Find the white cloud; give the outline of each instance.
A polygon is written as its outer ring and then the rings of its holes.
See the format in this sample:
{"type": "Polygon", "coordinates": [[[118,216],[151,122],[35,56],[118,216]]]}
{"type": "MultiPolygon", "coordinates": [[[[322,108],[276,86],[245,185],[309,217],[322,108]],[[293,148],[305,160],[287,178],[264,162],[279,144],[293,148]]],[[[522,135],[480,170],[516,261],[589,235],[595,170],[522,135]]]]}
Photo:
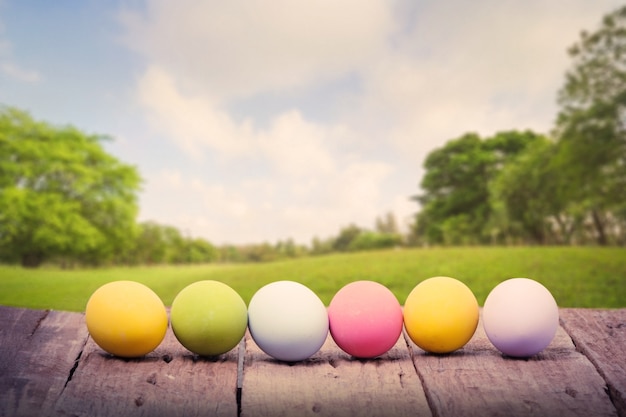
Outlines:
{"type": "Polygon", "coordinates": [[[556,115],[556,95],[568,63],[566,48],[576,41],[580,29],[592,29],[599,21],[598,6],[582,0],[564,4],[532,0],[523,3],[486,0],[475,2],[424,2],[415,7],[416,16],[398,16],[403,0],[290,2],[286,0],[275,2],[250,1],[210,2],[153,0],[140,12],[129,9],[120,14],[127,31],[124,39],[145,61],[145,70],[138,79],[136,97],[153,131],[169,138],[197,162],[209,154],[213,160],[234,162],[228,179],[198,178],[179,169],[162,173],[160,183],[147,187],[146,202],[161,194],[170,196],[160,211],[144,211],[165,222],[168,217],[216,242],[254,242],[292,237],[306,243],[313,236],[327,237],[349,223],[370,227],[376,217],[392,210],[402,225],[418,207],[409,197],[418,193],[419,167],[430,150],[471,130],[486,136],[500,130],[529,128],[547,133],[556,115]],[[317,118],[307,113],[307,99],[348,77],[356,83],[333,96],[333,103],[315,103],[333,109],[331,116],[317,118]],[[275,111],[250,112],[236,117],[227,110],[231,104],[263,96],[289,97],[288,104],[275,111]]]}
{"type": "Polygon", "coordinates": [[[41,74],[35,70],[26,68],[18,64],[13,57],[13,44],[8,40],[3,38],[4,26],[0,19],[0,72],[13,79],[22,82],[32,84],[41,81],[41,74]]]}
{"type": "Polygon", "coordinates": [[[394,26],[389,1],[375,0],[364,2],[358,0],[297,2],[282,0],[269,2],[260,0],[248,1],[241,0],[200,2],[189,0],[174,2],[158,0],[147,3],[145,12],[126,10],[119,17],[127,28],[126,42],[151,62],[167,63],[168,69],[180,75],[185,81],[184,88],[201,92],[223,99],[244,96],[271,90],[281,90],[308,85],[354,71],[373,61],[385,46],[386,38],[392,33],[394,26]]]}
{"type": "Polygon", "coordinates": [[[173,139],[191,156],[197,156],[208,147],[228,154],[245,152],[251,140],[251,132],[250,127],[247,123],[237,126],[231,119],[228,114],[218,108],[208,97],[196,95],[183,96],[176,85],[176,80],[164,70],[156,66],[150,66],[138,81],[137,96],[138,102],[145,110],[150,122],[156,130],[160,131],[173,139]]]}
{"type": "Polygon", "coordinates": [[[276,116],[267,130],[257,129],[249,119],[238,124],[224,111],[214,104],[210,98],[205,96],[185,96],[178,88],[173,77],[160,68],[150,67],[138,82],[137,97],[139,104],[145,109],[148,119],[154,130],[168,136],[192,157],[201,158],[206,151],[216,151],[230,157],[246,155],[265,158],[279,174],[299,177],[309,175],[327,174],[335,169],[335,163],[329,149],[332,143],[350,137],[349,130],[341,126],[322,126],[306,121],[297,110],[292,110],[276,116]]]}
{"type": "Polygon", "coordinates": [[[305,121],[297,110],[293,110],[277,116],[269,130],[259,132],[256,142],[260,151],[265,154],[275,168],[282,174],[297,176],[327,174],[335,169],[333,158],[326,147],[327,142],[331,141],[334,137],[348,134],[339,127],[324,127],[305,121]]]}
{"type": "Polygon", "coordinates": [[[577,40],[581,28],[593,28],[601,18],[589,2],[571,2],[565,9],[562,3],[548,3],[536,0],[521,3],[484,0],[480,2],[428,2],[416,17],[415,25],[378,63],[363,70],[364,92],[352,102],[355,108],[352,120],[374,120],[395,144],[406,152],[411,152],[423,159],[429,150],[468,131],[490,134],[500,130],[529,128],[545,132],[549,131],[556,115],[556,96],[569,62],[565,49],[577,40]]]}
{"type": "Polygon", "coordinates": [[[336,234],[340,227],[353,223],[366,227],[371,227],[384,197],[381,191],[381,186],[391,173],[391,167],[375,162],[356,162],[327,174],[305,180],[288,176],[269,177],[243,181],[229,186],[195,177],[188,177],[179,171],[163,170],[148,177],[141,203],[142,212],[140,216],[143,220],[152,219],[164,224],[177,224],[180,229],[195,235],[203,236],[217,243],[251,243],[265,241],[275,241],[291,237],[302,243],[309,243],[313,236],[327,237],[336,234]],[[307,193],[298,193],[298,185],[308,181],[307,193]]]}
{"type": "MultiPolygon", "coordinates": [[[[184,149],[197,157],[206,152],[221,152],[231,158],[245,155],[247,159],[268,165],[268,172],[249,172],[243,175],[245,179],[228,186],[199,179],[185,177],[180,171],[164,170],[154,179],[148,179],[145,200],[155,199],[159,196],[168,196],[166,204],[187,207],[202,207],[202,221],[184,214],[177,214],[176,221],[196,231],[200,222],[204,236],[222,236],[226,241],[239,243],[294,238],[301,242],[308,242],[313,234],[327,236],[335,233],[340,226],[354,223],[368,227],[379,213],[378,209],[384,197],[380,187],[393,171],[389,164],[372,159],[365,159],[357,154],[333,152],[338,142],[355,143],[349,128],[343,126],[321,125],[305,120],[298,110],[293,110],[277,115],[265,130],[257,128],[248,120],[239,124],[212,104],[208,97],[186,97],[177,87],[172,77],[161,70],[151,67],[140,80],[137,94],[139,101],[150,114],[150,121],[154,129],[169,136],[184,149]]],[[[144,212],[143,217],[155,217],[166,223],[165,217],[176,212],[174,206],[169,209],[162,207],[160,212],[144,212]]]]}
{"type": "Polygon", "coordinates": [[[5,60],[2,62],[0,62],[0,68],[3,73],[14,79],[22,82],[31,83],[36,83],[41,80],[41,76],[37,71],[23,68],[17,65],[16,63],[9,60],[5,60]]]}
{"type": "Polygon", "coordinates": [[[179,188],[182,184],[181,173],[177,171],[167,170],[163,170],[161,173],[161,179],[160,179],[163,183],[175,188],[179,188]]]}

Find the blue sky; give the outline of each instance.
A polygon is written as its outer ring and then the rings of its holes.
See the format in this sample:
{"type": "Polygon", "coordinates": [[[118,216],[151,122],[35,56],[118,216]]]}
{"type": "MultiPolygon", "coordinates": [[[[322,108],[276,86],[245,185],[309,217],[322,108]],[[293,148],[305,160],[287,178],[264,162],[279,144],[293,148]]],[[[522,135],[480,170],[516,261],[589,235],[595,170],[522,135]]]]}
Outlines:
{"type": "Polygon", "coordinates": [[[255,243],[290,238],[308,244],[314,236],[327,238],[349,223],[372,228],[376,217],[392,211],[404,225],[419,208],[409,197],[418,193],[423,160],[430,151],[469,131],[489,135],[501,130],[522,129],[549,132],[557,112],[556,97],[569,64],[566,49],[576,41],[581,30],[595,30],[602,16],[621,5],[615,0],[508,1],[484,0],[470,1],[346,0],[305,2],[248,0],[218,1],[70,1],[0,0],[0,103],[29,111],[36,118],[59,124],[71,124],[90,133],[108,134],[115,139],[106,148],[122,161],[137,166],[145,181],[140,196],[140,218],[178,227],[185,234],[203,237],[214,243],[255,243]]]}

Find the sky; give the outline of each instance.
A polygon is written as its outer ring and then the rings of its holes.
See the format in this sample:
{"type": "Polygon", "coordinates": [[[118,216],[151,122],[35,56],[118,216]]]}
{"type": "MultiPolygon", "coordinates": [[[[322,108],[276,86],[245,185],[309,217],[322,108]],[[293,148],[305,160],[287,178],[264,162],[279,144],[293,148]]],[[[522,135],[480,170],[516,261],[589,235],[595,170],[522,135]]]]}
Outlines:
{"type": "Polygon", "coordinates": [[[570,64],[566,49],[578,40],[581,30],[595,31],[604,16],[624,3],[616,0],[472,0],[331,0],[301,1],[285,0],[175,1],[159,0],[0,0],[0,104],[27,110],[36,119],[59,125],[72,125],[88,133],[111,135],[112,141],[105,143],[106,150],[124,163],[136,166],[144,181],[139,196],[139,219],[177,227],[185,236],[204,238],[215,244],[248,244],[292,239],[301,244],[338,235],[340,229],[351,224],[372,229],[376,218],[392,212],[405,229],[420,206],[410,198],[420,193],[424,159],[432,151],[470,131],[486,137],[499,131],[530,129],[542,134],[551,131],[558,110],[557,95],[570,64]]]}

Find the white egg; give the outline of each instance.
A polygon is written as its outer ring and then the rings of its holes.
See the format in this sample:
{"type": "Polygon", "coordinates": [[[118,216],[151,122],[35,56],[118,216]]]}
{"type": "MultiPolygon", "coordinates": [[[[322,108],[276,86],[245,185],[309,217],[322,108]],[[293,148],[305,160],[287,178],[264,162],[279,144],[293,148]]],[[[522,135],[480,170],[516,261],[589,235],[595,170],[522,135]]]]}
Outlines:
{"type": "Polygon", "coordinates": [[[291,281],[276,281],[261,288],[253,295],[248,307],[248,324],[251,336],[260,349],[276,359],[291,362],[307,359],[318,351],[326,340],[329,329],[329,322],[326,308],[317,295],[307,287],[299,283],[291,281]]]}
{"type": "Polygon", "coordinates": [[[513,357],[527,357],[537,354],[547,347],[555,336],[559,323],[559,315],[557,303],[548,289],[538,282],[527,278],[513,278],[500,283],[490,292],[485,301],[482,313],[483,317],[483,326],[488,338],[494,346],[504,354],[513,357]]]}

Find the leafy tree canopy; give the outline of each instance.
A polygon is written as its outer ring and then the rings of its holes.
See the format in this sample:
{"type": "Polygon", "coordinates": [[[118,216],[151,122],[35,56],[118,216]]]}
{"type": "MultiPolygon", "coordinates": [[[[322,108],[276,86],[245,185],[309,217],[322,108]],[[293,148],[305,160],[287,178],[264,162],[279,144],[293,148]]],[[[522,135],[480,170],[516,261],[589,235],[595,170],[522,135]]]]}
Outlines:
{"type": "Polygon", "coordinates": [[[624,191],[626,187],[626,5],[604,17],[599,28],[594,33],[582,32],[579,41],[568,50],[573,63],[566,75],[565,83],[559,93],[560,110],[555,133],[559,139],[560,155],[564,160],[565,174],[578,185],[569,197],[572,202],[576,202],[586,209],[596,228],[598,244],[606,244],[610,218],[626,219],[626,202],[624,191]]]}
{"type": "Polygon", "coordinates": [[[421,183],[424,193],[414,198],[422,204],[422,209],[418,216],[416,224],[416,233],[423,236],[431,243],[461,244],[466,243],[482,243],[488,239],[487,225],[490,219],[492,210],[489,199],[490,193],[489,184],[504,165],[521,153],[526,147],[541,136],[529,131],[509,131],[497,133],[492,137],[484,139],[473,133],[469,133],[448,142],[442,147],[431,152],[424,161],[425,174],[421,183]]]}
{"type": "Polygon", "coordinates": [[[94,263],[111,256],[132,244],[137,210],[136,196],[140,183],[140,177],[136,169],[119,161],[104,150],[102,144],[104,136],[86,134],[70,126],[61,127],[34,120],[28,113],[12,108],[0,107],[0,225],[0,261],[19,261],[26,266],[37,266],[46,259],[67,256],[94,263]]]}

